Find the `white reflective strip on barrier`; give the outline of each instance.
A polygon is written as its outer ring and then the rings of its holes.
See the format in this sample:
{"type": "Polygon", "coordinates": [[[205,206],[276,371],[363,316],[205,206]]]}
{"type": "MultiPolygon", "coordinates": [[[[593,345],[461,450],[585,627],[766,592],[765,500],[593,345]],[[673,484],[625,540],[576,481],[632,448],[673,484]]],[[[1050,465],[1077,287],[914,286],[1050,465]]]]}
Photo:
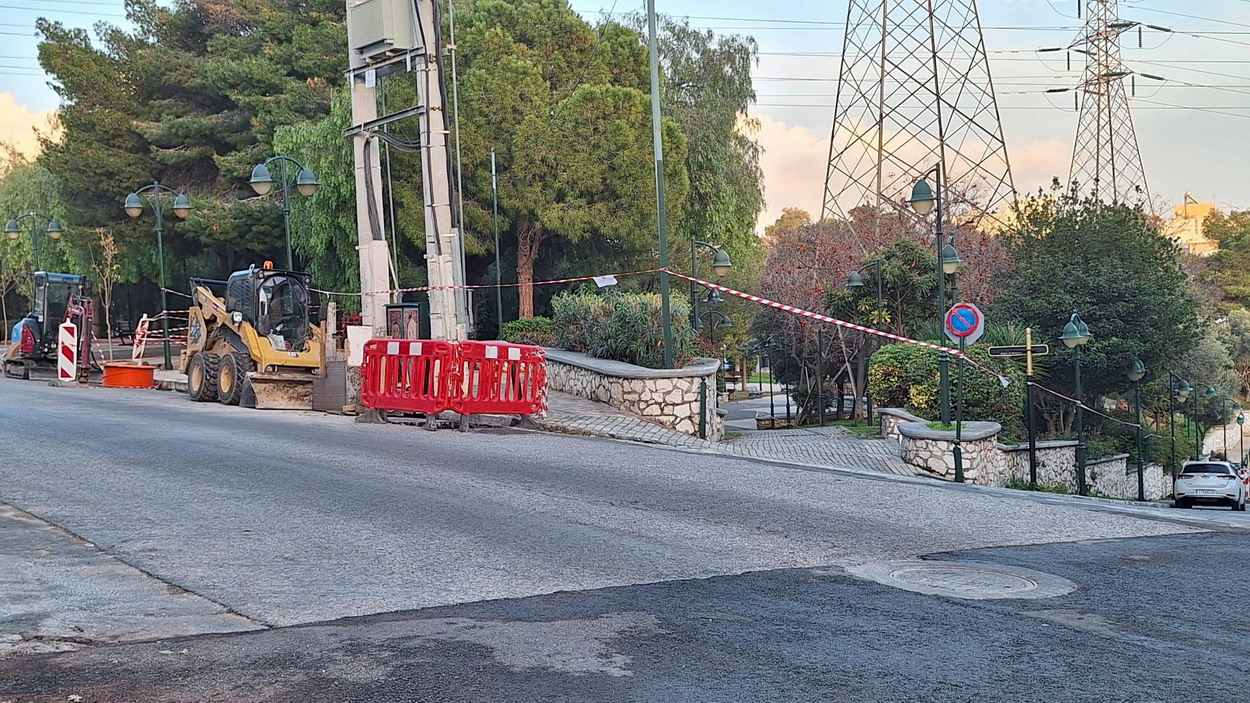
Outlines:
{"type": "Polygon", "coordinates": [[[495,346],[487,346],[485,349],[485,357],[489,359],[499,359],[499,347],[495,346]]]}
{"type": "Polygon", "coordinates": [[[508,350],[508,360],[519,361],[521,358],[521,352],[520,348],[516,347],[509,347],[508,350]]]}
{"type": "Polygon", "coordinates": [[[400,347],[399,342],[387,342],[387,355],[398,355],[400,347]]]}
{"type": "Polygon", "coordinates": [[[422,342],[411,342],[410,345],[410,349],[409,354],[416,356],[420,356],[422,353],[422,342]]]}

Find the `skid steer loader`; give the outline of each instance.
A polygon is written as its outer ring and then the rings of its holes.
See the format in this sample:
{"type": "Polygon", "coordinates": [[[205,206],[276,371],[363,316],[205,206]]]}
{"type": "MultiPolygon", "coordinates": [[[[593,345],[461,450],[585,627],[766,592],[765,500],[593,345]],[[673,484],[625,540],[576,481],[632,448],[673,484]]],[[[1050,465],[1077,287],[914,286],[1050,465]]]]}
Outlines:
{"type": "Polygon", "coordinates": [[[313,384],[321,370],[324,340],[320,328],[310,323],[309,274],[277,270],[267,261],[262,269],[251,268],[233,273],[227,281],[191,279],[193,303],[189,310],[187,345],[180,358],[180,370],[188,376],[188,394],[193,401],[232,404],[265,409],[312,409],[313,384]]]}

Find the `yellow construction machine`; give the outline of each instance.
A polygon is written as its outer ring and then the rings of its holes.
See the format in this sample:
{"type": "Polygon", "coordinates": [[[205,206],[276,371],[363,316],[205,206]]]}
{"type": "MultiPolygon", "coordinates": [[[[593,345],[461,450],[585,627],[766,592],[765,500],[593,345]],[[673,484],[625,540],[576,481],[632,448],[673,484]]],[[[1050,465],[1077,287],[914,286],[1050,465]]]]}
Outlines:
{"type": "Polygon", "coordinates": [[[187,345],[180,358],[180,370],[188,376],[188,394],[193,401],[232,404],[268,409],[312,409],[313,385],[322,368],[324,338],[319,327],[310,323],[309,276],[305,273],[276,270],[267,261],[262,269],[251,268],[233,273],[227,281],[191,279],[193,302],[189,314],[187,345]]]}

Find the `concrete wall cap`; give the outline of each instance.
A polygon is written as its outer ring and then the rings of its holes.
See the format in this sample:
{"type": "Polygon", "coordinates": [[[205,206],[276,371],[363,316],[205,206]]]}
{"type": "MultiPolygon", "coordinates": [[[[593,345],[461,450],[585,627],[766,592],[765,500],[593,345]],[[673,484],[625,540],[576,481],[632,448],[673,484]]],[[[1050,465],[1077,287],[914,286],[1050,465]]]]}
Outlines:
{"type": "MultiPolygon", "coordinates": [[[[1047,440],[1036,442],[1036,448],[1040,450],[1045,449],[1056,449],[1061,448],[1076,447],[1078,443],[1073,440],[1047,440]]],[[[1010,445],[999,445],[999,450],[1011,453],[1023,451],[1027,451],[1030,447],[1026,444],[1010,445]]]]}
{"type": "MultiPolygon", "coordinates": [[[[899,425],[898,430],[901,435],[910,439],[939,440],[953,442],[955,438],[955,431],[936,430],[928,428],[925,422],[907,422],[899,425]]],[[[1002,427],[999,423],[979,421],[964,421],[961,436],[961,441],[965,442],[981,440],[994,436],[1001,432],[1002,427]]]]}
{"type": "Polygon", "coordinates": [[[619,361],[594,358],[582,353],[546,347],[547,360],[591,371],[606,376],[630,379],[651,379],[705,377],[715,374],[720,364],[720,360],[707,358],[696,358],[687,366],[677,369],[650,369],[619,361]]]}
{"type": "MultiPolygon", "coordinates": [[[[1126,460],[1130,455],[1126,453],[1124,454],[1118,454],[1094,460],[1086,460],[1086,467],[1126,460]]],[[[1135,463],[1133,469],[1135,473],[1135,463]]]]}
{"type": "Polygon", "coordinates": [[[895,408],[874,408],[874,413],[887,415],[904,419],[910,422],[915,422],[926,423],[928,421],[909,412],[903,409],[895,408]]]}

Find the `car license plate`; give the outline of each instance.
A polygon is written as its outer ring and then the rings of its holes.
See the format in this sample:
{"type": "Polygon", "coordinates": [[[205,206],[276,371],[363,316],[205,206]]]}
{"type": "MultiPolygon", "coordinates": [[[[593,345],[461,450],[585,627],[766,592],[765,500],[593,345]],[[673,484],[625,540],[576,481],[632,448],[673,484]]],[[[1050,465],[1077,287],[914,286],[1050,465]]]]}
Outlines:
{"type": "Polygon", "coordinates": [[[1201,495],[1215,495],[1219,493],[1219,491],[1214,489],[1199,489],[1195,492],[1201,495]]]}

